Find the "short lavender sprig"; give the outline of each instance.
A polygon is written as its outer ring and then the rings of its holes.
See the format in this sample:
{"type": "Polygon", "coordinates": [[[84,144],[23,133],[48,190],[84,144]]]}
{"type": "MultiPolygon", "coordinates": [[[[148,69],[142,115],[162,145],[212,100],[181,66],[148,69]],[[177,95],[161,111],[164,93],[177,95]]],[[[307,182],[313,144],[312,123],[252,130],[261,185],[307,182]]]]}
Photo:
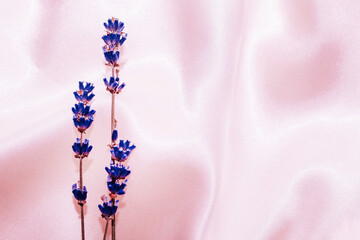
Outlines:
{"type": "Polygon", "coordinates": [[[108,174],[107,183],[110,199],[108,202],[106,195],[102,196],[103,204],[98,206],[100,211],[101,211],[102,217],[106,219],[106,226],[103,240],[106,239],[106,234],[109,220],[111,219],[112,227],[112,239],[115,240],[115,216],[118,206],[119,200],[116,200],[117,196],[125,194],[124,187],[125,189],[127,181],[126,178],[131,172],[128,167],[125,167],[122,163],[127,159],[131,152],[135,148],[134,144],[130,146],[130,142],[121,140],[117,144],[116,142],[118,135],[116,128],[115,109],[115,96],[120,93],[125,86],[124,82],[120,84],[119,77],[118,62],[120,55],[119,47],[125,42],[127,35],[124,31],[124,23],[115,18],[108,19],[108,22],[104,24],[107,33],[102,38],[106,44],[103,48],[106,65],[111,67],[112,75],[108,80],[104,77],[104,83],[106,87],[106,90],[110,92],[112,97],[111,108],[111,144],[109,144],[111,156],[110,168],[106,167],[105,169],[108,174]]]}
{"type": "Polygon", "coordinates": [[[84,212],[83,209],[84,204],[86,204],[87,192],[87,188],[83,185],[83,181],[82,160],[87,157],[92,149],[88,139],[83,140],[83,135],[85,132],[91,125],[93,121],[93,115],[95,114],[95,110],[90,110],[90,102],[95,95],[91,92],[94,88],[93,84],[89,83],[79,82],[79,90],[75,91],[74,94],[75,98],[78,102],[72,109],[73,115],[74,113],[73,120],[74,124],[80,134],[80,138],[77,138],[72,147],[74,154],[75,158],[79,158],[79,179],[78,183],[73,184],[72,188],[72,192],[74,196],[81,208],[81,229],[82,239],[85,240],[84,212]]]}

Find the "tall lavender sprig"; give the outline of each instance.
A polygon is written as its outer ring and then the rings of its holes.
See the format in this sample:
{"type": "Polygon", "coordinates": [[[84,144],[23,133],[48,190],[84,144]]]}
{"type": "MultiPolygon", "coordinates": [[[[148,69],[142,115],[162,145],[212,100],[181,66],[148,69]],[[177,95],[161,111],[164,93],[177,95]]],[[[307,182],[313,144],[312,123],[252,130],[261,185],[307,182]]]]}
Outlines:
{"type": "Polygon", "coordinates": [[[90,102],[95,95],[91,92],[94,88],[93,84],[89,83],[79,82],[79,90],[75,91],[74,94],[75,98],[78,102],[72,109],[73,115],[74,113],[73,120],[74,124],[80,134],[80,138],[77,138],[72,147],[74,154],[75,158],[79,158],[79,179],[78,183],[73,184],[72,188],[72,192],[75,198],[80,206],[81,210],[81,229],[82,239],[85,240],[84,214],[83,207],[86,202],[87,194],[87,190],[83,183],[82,160],[87,157],[92,149],[88,139],[83,140],[83,135],[85,132],[91,125],[93,121],[93,116],[96,112],[90,108],[90,102]]]}
{"type": "Polygon", "coordinates": [[[116,129],[115,109],[115,96],[120,93],[125,86],[124,82],[120,84],[119,77],[118,62],[120,55],[119,47],[125,42],[127,35],[124,31],[124,23],[115,18],[108,19],[108,22],[104,24],[107,33],[102,38],[106,44],[103,48],[106,65],[110,67],[112,71],[112,74],[108,81],[105,77],[104,80],[106,90],[110,92],[112,97],[111,106],[111,144],[109,144],[111,156],[110,168],[106,167],[105,169],[108,174],[107,185],[109,192],[110,201],[109,202],[106,196],[102,196],[103,204],[98,206],[104,219],[106,219],[106,225],[103,239],[106,239],[109,220],[111,220],[112,226],[112,239],[115,240],[115,216],[118,206],[118,200],[116,200],[117,196],[125,194],[124,187],[125,189],[127,181],[126,178],[131,172],[128,167],[123,166],[123,162],[126,161],[131,152],[135,147],[135,145],[130,145],[130,141],[121,140],[116,144],[118,134],[116,129]]]}

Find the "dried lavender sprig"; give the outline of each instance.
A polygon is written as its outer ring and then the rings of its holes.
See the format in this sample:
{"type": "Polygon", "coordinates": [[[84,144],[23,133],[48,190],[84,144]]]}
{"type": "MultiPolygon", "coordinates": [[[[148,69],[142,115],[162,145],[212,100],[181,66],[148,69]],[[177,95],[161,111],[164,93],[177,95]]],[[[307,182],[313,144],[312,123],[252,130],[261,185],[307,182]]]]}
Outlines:
{"type": "Polygon", "coordinates": [[[78,137],[72,147],[75,154],[75,158],[79,158],[79,186],[75,183],[72,187],[72,191],[74,196],[81,208],[81,231],[82,239],[85,240],[84,212],[83,207],[86,202],[87,194],[87,190],[83,183],[83,179],[82,162],[83,158],[87,157],[91,151],[92,147],[87,139],[83,140],[83,135],[86,129],[90,127],[93,121],[93,115],[95,114],[95,110],[90,110],[90,106],[89,103],[95,95],[91,92],[94,88],[93,84],[89,83],[84,84],[83,82],[79,82],[79,89],[74,93],[75,99],[79,102],[72,108],[73,114],[74,112],[73,121],[75,126],[80,133],[80,140],[78,137]]]}
{"type": "Polygon", "coordinates": [[[105,43],[103,50],[105,59],[107,63],[105,65],[111,67],[112,75],[109,79],[109,82],[105,77],[104,81],[106,88],[106,90],[110,92],[112,96],[111,109],[111,144],[109,144],[112,157],[111,160],[110,168],[105,168],[109,175],[107,183],[109,191],[109,195],[111,199],[108,204],[106,204],[107,207],[116,210],[109,212],[112,214],[108,214],[104,206],[99,205],[99,208],[102,213],[102,215],[107,221],[104,238],[105,239],[109,219],[112,219],[112,239],[115,239],[115,215],[117,208],[116,204],[118,200],[116,201],[117,195],[125,194],[124,188],[126,187],[126,182],[125,177],[130,174],[130,170],[122,165],[119,160],[125,161],[130,153],[135,147],[134,145],[127,149],[121,147],[120,144],[115,144],[117,137],[115,111],[115,96],[120,93],[125,86],[124,82],[121,85],[118,76],[119,70],[116,68],[119,67],[118,61],[120,56],[119,48],[123,44],[127,37],[127,34],[123,32],[124,27],[124,23],[115,18],[109,19],[104,25],[107,31],[106,35],[102,37],[105,43]]]}

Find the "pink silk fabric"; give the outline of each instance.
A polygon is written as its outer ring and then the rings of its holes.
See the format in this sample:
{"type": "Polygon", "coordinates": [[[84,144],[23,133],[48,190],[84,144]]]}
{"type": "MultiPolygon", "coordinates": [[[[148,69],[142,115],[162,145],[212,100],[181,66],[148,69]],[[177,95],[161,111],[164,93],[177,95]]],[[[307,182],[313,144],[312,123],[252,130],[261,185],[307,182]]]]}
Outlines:
{"type": "Polygon", "coordinates": [[[78,87],[78,81],[89,81],[95,84],[93,108],[97,111],[93,125],[85,134],[94,148],[84,166],[84,183],[89,191],[85,213],[86,239],[101,239],[105,226],[97,206],[101,203],[100,196],[107,193],[105,168],[109,163],[110,154],[107,145],[110,140],[110,94],[104,90],[103,78],[111,74],[104,65],[102,49],[103,22],[114,15],[124,22],[129,36],[122,48],[120,79],[128,84],[116,99],[116,114],[120,138],[132,140],[137,146],[128,162],[132,171],[117,213],[117,240],[339,240],[360,239],[360,2],[356,0],[189,0],[90,1],[40,0],[28,1],[14,0],[0,2],[0,83],[0,240],[27,239],[81,239],[79,209],[71,193],[71,185],[78,181],[78,160],[74,158],[71,146],[79,135],[73,126],[71,108],[75,102],[72,92],[78,87]]]}

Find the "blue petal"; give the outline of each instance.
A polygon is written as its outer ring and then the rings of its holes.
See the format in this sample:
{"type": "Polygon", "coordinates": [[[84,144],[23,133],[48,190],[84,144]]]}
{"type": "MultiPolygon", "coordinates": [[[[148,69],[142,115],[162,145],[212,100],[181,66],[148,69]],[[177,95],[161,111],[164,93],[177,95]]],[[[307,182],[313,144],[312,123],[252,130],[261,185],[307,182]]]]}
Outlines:
{"type": "Polygon", "coordinates": [[[126,150],[129,146],[130,142],[131,141],[127,140],[124,145],[124,147],[126,150]]]}
{"type": "Polygon", "coordinates": [[[127,38],[123,37],[122,37],[119,42],[120,44],[121,47],[127,38]]]}
{"type": "Polygon", "coordinates": [[[109,36],[105,35],[101,38],[104,40],[105,44],[110,45],[111,43],[109,36]]]}
{"type": "Polygon", "coordinates": [[[92,92],[90,96],[88,96],[87,100],[89,101],[93,100],[91,99],[95,96],[92,92]]]}
{"type": "Polygon", "coordinates": [[[114,77],[110,77],[109,82],[110,85],[114,83],[115,82],[115,78],[114,77]]]}
{"type": "Polygon", "coordinates": [[[112,142],[115,142],[117,140],[118,134],[117,130],[114,130],[112,134],[112,142]]]}
{"type": "Polygon", "coordinates": [[[114,29],[114,25],[111,19],[108,20],[109,26],[109,28],[112,32],[114,29]]]}
{"type": "Polygon", "coordinates": [[[119,25],[119,24],[118,20],[115,20],[114,23],[114,29],[117,30],[119,25]]]}
{"type": "Polygon", "coordinates": [[[77,127],[79,126],[78,123],[77,118],[75,117],[73,117],[73,121],[76,128],[77,127]]]}
{"type": "Polygon", "coordinates": [[[81,99],[80,95],[76,92],[72,93],[74,94],[75,98],[77,101],[81,101],[81,99]]]}
{"type": "Polygon", "coordinates": [[[83,82],[79,81],[79,90],[82,90],[83,92],[84,88],[83,82]]]}
{"type": "Polygon", "coordinates": [[[87,91],[90,92],[92,92],[95,87],[91,82],[89,87],[87,87],[87,91]]]}
{"type": "Polygon", "coordinates": [[[122,83],[119,87],[120,92],[125,86],[125,83],[122,83]]]}
{"type": "Polygon", "coordinates": [[[91,149],[92,151],[93,146],[89,146],[87,150],[87,153],[90,153],[91,149]]]}
{"type": "Polygon", "coordinates": [[[79,121],[79,125],[82,126],[84,125],[86,120],[85,119],[84,117],[80,117],[79,121]]]}

